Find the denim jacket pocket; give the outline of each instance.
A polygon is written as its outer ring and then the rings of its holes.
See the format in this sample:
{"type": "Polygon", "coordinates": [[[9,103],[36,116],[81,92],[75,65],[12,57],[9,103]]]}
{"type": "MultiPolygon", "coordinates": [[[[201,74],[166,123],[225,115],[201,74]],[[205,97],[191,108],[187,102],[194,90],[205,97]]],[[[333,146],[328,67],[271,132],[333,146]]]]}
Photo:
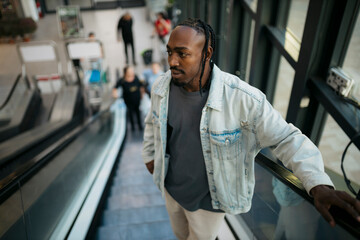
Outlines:
{"type": "Polygon", "coordinates": [[[243,191],[244,187],[240,185],[239,179],[243,177],[242,172],[244,168],[244,164],[241,148],[242,130],[240,128],[233,130],[227,130],[220,132],[214,132],[210,131],[210,136],[211,154],[214,170],[214,175],[218,177],[215,180],[215,186],[218,193],[218,199],[221,205],[228,207],[230,209],[235,208],[239,203],[238,199],[243,191]]]}
{"type": "Polygon", "coordinates": [[[214,132],[210,131],[210,134],[211,148],[213,156],[212,157],[219,160],[233,160],[237,158],[241,151],[241,146],[239,142],[241,138],[241,129],[236,129],[234,130],[228,130],[220,132],[214,132]]]}

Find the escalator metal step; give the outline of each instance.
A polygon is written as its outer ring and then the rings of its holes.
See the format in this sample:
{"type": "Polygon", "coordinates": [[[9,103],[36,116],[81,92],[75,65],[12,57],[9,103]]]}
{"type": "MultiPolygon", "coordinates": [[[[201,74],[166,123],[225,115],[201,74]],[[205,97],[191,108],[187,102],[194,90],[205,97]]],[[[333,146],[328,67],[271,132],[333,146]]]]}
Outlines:
{"type": "Polygon", "coordinates": [[[124,195],[116,196],[108,198],[108,201],[106,207],[107,210],[124,209],[133,208],[146,207],[150,207],[156,205],[165,205],[165,201],[164,200],[158,192],[154,194],[132,195],[124,195]]]}
{"type": "Polygon", "coordinates": [[[104,226],[122,225],[131,224],[137,224],[146,223],[169,220],[168,214],[166,210],[163,205],[158,206],[148,207],[135,208],[125,209],[109,211],[104,211],[103,217],[101,221],[101,225],[104,226]]]}
{"type": "Polygon", "coordinates": [[[119,240],[130,240],[134,239],[149,240],[171,240],[177,238],[173,235],[169,221],[159,221],[155,222],[143,224],[135,224],[115,226],[100,227],[96,235],[96,239],[119,240]]]}
{"type": "Polygon", "coordinates": [[[160,193],[159,189],[154,185],[156,184],[149,184],[143,185],[145,184],[139,184],[141,185],[123,186],[113,186],[110,191],[110,197],[122,194],[127,195],[131,194],[132,195],[147,194],[156,193],[160,194],[160,193]]]}

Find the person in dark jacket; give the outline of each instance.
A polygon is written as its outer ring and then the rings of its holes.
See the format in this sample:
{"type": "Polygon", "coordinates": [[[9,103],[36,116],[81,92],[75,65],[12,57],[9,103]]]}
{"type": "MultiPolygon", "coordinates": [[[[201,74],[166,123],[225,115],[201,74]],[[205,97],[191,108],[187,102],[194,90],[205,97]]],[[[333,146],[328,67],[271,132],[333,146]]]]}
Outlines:
{"type": "Polygon", "coordinates": [[[129,13],[125,13],[120,19],[117,26],[118,36],[118,41],[120,41],[120,30],[124,42],[124,46],[126,58],[126,64],[130,63],[129,62],[128,53],[127,49],[128,45],[131,45],[132,50],[133,64],[136,65],[136,61],[135,54],[133,36],[132,29],[132,25],[133,23],[131,15],[129,13]]]}
{"type": "Polygon", "coordinates": [[[118,96],[117,91],[118,87],[122,87],[123,91],[123,98],[125,103],[127,107],[127,117],[130,121],[132,131],[135,131],[134,115],[135,115],[139,130],[142,132],[143,128],[140,116],[140,111],[139,109],[141,96],[143,91],[143,86],[138,77],[135,75],[133,67],[127,66],[124,69],[124,74],[123,78],[119,79],[114,87],[113,94],[114,96],[118,96]]]}

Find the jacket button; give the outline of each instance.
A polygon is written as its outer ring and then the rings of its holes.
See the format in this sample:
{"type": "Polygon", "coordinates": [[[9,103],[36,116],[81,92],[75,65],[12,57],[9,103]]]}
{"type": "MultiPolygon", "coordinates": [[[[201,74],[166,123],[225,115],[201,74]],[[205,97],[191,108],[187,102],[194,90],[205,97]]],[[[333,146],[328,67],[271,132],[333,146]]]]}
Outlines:
{"type": "Polygon", "coordinates": [[[230,142],[229,138],[226,138],[225,143],[226,145],[230,144],[230,142]]]}

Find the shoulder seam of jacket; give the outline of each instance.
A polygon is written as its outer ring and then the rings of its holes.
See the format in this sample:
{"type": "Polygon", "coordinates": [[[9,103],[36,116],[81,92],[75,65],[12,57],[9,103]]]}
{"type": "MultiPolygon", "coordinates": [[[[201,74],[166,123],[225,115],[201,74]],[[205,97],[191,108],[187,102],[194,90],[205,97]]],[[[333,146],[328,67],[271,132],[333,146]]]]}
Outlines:
{"type": "MultiPolygon", "coordinates": [[[[245,93],[251,97],[259,103],[263,102],[262,101],[262,100],[261,96],[257,96],[257,95],[249,91],[244,87],[240,86],[240,84],[231,84],[227,81],[225,81],[230,79],[227,77],[226,76],[224,83],[226,85],[230,87],[231,88],[235,88],[245,93]]],[[[239,78],[236,79],[239,81],[244,81],[239,78]]],[[[251,85],[248,86],[252,87],[251,85]]],[[[233,78],[232,80],[234,80],[233,78]]]]}

